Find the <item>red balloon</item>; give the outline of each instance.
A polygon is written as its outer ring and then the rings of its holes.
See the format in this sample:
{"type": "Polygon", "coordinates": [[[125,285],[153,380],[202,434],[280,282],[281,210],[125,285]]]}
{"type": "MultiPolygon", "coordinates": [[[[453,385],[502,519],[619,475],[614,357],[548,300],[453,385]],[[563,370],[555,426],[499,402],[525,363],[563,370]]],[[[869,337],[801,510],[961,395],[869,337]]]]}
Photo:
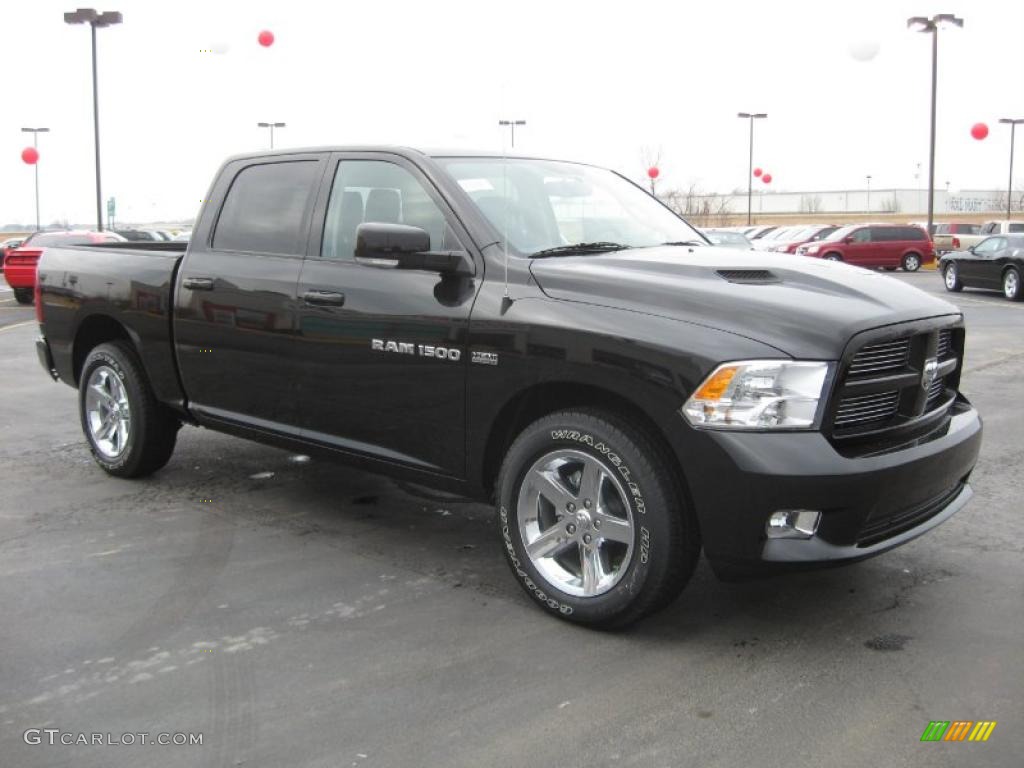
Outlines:
{"type": "Polygon", "coordinates": [[[24,163],[31,165],[33,165],[37,163],[39,159],[39,152],[33,147],[28,147],[22,151],[21,156],[24,163]]]}
{"type": "Polygon", "coordinates": [[[987,124],[979,122],[973,125],[971,129],[971,134],[974,139],[978,140],[982,140],[986,138],[989,132],[987,124]]]}
{"type": "Polygon", "coordinates": [[[763,170],[759,167],[757,167],[753,169],[753,176],[756,177],[761,177],[763,172],[763,170]]]}
{"type": "Polygon", "coordinates": [[[762,177],[762,181],[766,184],[770,184],[772,180],[772,177],[770,173],[764,173],[762,177]]]}
{"type": "Polygon", "coordinates": [[[262,30],[258,36],[258,41],[261,46],[265,47],[269,47],[275,42],[275,36],[270,30],[262,30]]]}
{"type": "Polygon", "coordinates": [[[652,180],[657,178],[660,174],[660,170],[656,166],[652,166],[647,170],[647,174],[652,180]]]}

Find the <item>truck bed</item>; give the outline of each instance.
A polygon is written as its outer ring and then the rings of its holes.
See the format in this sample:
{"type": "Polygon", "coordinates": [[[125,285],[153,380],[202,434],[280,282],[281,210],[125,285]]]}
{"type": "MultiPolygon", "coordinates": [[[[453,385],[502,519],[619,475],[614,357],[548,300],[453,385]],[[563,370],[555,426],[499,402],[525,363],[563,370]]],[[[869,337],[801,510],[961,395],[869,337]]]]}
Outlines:
{"type": "Polygon", "coordinates": [[[111,318],[121,323],[135,343],[158,399],[171,404],[183,402],[171,341],[172,285],[188,243],[170,242],[128,242],[91,246],[48,247],[44,249],[38,268],[42,306],[56,371],[64,381],[74,385],[87,345],[75,344],[111,318]]]}

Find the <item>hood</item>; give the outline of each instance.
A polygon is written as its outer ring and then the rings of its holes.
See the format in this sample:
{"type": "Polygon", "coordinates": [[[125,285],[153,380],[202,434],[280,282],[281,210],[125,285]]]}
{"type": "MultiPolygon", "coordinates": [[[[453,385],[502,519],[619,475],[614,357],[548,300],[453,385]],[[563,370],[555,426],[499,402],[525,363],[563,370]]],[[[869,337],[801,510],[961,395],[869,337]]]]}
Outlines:
{"type": "Polygon", "coordinates": [[[806,257],[718,247],[656,247],[590,255],[536,259],[531,262],[531,271],[543,292],[554,299],[590,303],[658,315],[734,333],[770,345],[797,359],[838,359],[850,338],[857,332],[885,325],[941,315],[960,315],[957,307],[891,277],[847,264],[806,257]]]}

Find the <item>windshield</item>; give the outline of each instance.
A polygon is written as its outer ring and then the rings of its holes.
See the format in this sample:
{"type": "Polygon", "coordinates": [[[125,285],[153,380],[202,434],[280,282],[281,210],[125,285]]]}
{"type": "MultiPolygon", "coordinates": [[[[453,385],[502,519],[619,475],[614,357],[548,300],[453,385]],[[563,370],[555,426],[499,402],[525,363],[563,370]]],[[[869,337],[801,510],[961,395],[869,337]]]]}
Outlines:
{"type": "Polygon", "coordinates": [[[640,188],[609,170],[566,162],[527,159],[475,158],[444,158],[437,160],[467,193],[499,234],[506,233],[510,249],[522,255],[532,255],[545,250],[581,243],[619,244],[631,248],[690,241],[703,244],[705,240],[696,230],[640,188]]]}
{"type": "Polygon", "coordinates": [[[850,225],[852,226],[841,227],[831,234],[822,241],[833,242],[839,241],[851,234],[854,230],[859,228],[864,225],[850,225]]]}

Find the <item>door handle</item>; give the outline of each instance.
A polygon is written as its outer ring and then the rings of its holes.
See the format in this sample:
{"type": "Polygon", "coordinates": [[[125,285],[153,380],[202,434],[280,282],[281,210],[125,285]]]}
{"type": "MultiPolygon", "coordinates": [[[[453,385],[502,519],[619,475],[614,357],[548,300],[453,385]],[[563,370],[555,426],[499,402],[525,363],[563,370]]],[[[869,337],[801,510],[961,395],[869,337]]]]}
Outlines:
{"type": "Polygon", "coordinates": [[[213,289],[214,285],[214,281],[212,278],[204,277],[187,277],[183,279],[182,284],[184,288],[192,290],[204,290],[208,291],[213,289]]]}
{"type": "Polygon", "coordinates": [[[318,290],[307,290],[302,297],[304,302],[309,305],[326,306],[343,306],[345,302],[345,295],[339,292],[335,292],[318,290]]]}

